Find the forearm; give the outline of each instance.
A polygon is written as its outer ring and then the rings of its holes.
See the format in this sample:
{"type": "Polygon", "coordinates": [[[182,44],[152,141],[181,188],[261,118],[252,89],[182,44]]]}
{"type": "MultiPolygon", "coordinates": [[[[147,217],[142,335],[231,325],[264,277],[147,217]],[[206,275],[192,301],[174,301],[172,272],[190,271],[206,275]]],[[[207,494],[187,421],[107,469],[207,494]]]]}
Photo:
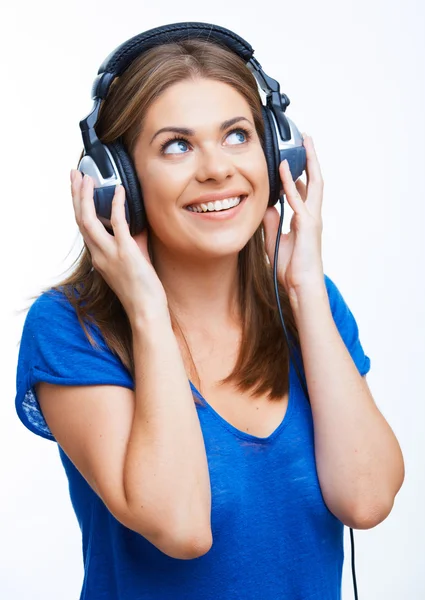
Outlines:
{"type": "Polygon", "coordinates": [[[135,411],[125,464],[124,474],[125,488],[128,503],[135,513],[140,510],[165,530],[172,529],[178,538],[185,539],[193,535],[208,536],[210,528],[211,496],[209,474],[204,442],[196,408],[177,342],[169,318],[165,317],[133,323],[133,346],[135,366],[135,411]]]}
{"type": "Polygon", "coordinates": [[[315,453],[318,475],[323,496],[328,508],[344,523],[353,527],[370,527],[379,523],[389,514],[396,494],[400,488],[404,477],[404,466],[401,451],[395,435],[376,406],[366,383],[359,373],[341,337],[333,319],[325,284],[300,291],[291,291],[290,298],[299,333],[303,359],[314,424],[315,453]]]}

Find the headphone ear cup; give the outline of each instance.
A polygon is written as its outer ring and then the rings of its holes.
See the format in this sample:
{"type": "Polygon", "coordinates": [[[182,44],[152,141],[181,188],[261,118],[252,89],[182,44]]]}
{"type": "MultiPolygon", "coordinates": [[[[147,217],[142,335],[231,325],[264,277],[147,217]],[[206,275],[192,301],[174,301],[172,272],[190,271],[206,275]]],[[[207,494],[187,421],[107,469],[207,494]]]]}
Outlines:
{"type": "Polygon", "coordinates": [[[268,170],[270,187],[269,206],[275,205],[279,200],[281,184],[279,173],[279,159],[280,157],[276,132],[272,116],[271,117],[270,110],[266,107],[262,106],[262,111],[264,126],[264,149],[268,170]]]}
{"type": "Polygon", "coordinates": [[[146,217],[143,202],[140,184],[132,161],[121,141],[117,140],[107,145],[107,147],[112,155],[118,169],[120,177],[126,193],[126,201],[128,206],[130,217],[130,231],[131,235],[135,235],[141,232],[144,228],[146,224],[146,217]]]}

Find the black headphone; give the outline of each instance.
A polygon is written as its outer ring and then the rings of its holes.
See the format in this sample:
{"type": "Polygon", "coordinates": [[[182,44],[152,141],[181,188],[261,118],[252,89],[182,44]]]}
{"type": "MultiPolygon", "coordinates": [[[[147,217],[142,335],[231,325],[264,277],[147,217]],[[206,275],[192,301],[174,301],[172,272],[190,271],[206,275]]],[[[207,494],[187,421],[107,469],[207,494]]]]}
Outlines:
{"type": "Polygon", "coordinates": [[[97,215],[109,232],[113,233],[110,223],[112,201],[117,184],[123,184],[126,196],[125,211],[131,235],[139,233],[146,226],[146,218],[140,184],[132,161],[120,139],[108,144],[102,144],[96,135],[95,128],[102,100],[106,98],[112,81],[123,73],[133,60],[146,51],[158,45],[182,41],[194,38],[216,42],[225,46],[243,59],[254,76],[259,86],[266,95],[266,105],[261,107],[264,124],[264,149],[267,165],[270,185],[269,206],[275,205],[281,195],[281,183],[279,173],[279,164],[287,158],[294,181],[302,174],[306,166],[306,155],[302,136],[293,122],[284,113],[290,102],[286,94],[280,93],[280,84],[264,72],[259,62],[253,56],[254,50],[250,44],[233,32],[217,25],[195,22],[183,22],[158,27],[147,31],[133,37],[116,48],[104,61],[100,67],[92,89],[93,108],[89,115],[80,122],[80,126],[84,145],[84,154],[78,166],[81,173],[90,175],[94,181],[94,201],[97,215]]]}

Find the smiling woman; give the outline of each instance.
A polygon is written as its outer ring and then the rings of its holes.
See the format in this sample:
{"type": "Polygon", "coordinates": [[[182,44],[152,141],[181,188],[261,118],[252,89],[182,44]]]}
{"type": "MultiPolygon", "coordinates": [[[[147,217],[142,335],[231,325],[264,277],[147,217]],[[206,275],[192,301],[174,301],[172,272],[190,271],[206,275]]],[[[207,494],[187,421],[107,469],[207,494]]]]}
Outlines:
{"type": "Polygon", "coordinates": [[[317,157],[310,137],[292,148],[293,168],[307,156],[307,185],[293,181],[288,163],[277,164],[278,141],[296,136],[283,115],[284,96],[271,89],[269,112],[262,106],[256,80],[247,65],[253,49],[234,33],[208,24],[175,24],[136,36],[107,58],[95,83],[95,110],[81,123],[87,154],[71,174],[72,207],[85,244],[72,275],[37,298],[26,317],[19,355],[16,404],[21,421],[32,431],[58,443],[83,541],[84,572],[81,600],[183,599],[187,600],[309,598],[340,600],[343,558],[343,525],[370,528],[385,517],[401,481],[402,463],[397,445],[362,379],[371,366],[360,342],[357,323],[335,284],[323,273],[321,257],[321,207],[323,186],[317,157]],[[282,185],[294,213],[290,233],[280,237],[276,290],[295,355],[290,356],[276,305],[272,265],[278,217],[275,205],[282,185]],[[123,181],[114,194],[108,222],[101,221],[98,201],[107,186],[113,161],[123,181]],[[293,356],[297,358],[309,386],[306,395],[295,375],[293,356]],[[80,173],[93,162],[92,177],[80,173]]]}

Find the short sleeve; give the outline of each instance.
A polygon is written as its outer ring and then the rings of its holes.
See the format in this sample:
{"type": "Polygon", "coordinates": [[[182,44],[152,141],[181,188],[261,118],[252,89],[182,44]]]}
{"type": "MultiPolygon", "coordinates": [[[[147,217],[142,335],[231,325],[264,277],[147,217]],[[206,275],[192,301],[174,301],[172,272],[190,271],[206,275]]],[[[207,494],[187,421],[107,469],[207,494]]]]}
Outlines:
{"type": "Polygon", "coordinates": [[[86,326],[99,347],[92,346],[78,320],[76,312],[64,294],[55,289],[40,295],[31,306],[26,316],[19,349],[16,379],[16,390],[15,407],[21,421],[31,431],[47,439],[55,440],[44,418],[36,396],[34,385],[42,381],[53,384],[64,385],[116,385],[134,389],[134,382],[129,372],[118,357],[108,348],[98,328],[90,323],[86,326]]]}
{"type": "Polygon", "coordinates": [[[360,374],[363,376],[369,372],[370,368],[370,359],[365,353],[359,338],[359,329],[355,319],[351,311],[347,305],[341,293],[333,281],[325,274],[325,282],[328,293],[329,301],[334,321],[343,340],[360,374]]]}

